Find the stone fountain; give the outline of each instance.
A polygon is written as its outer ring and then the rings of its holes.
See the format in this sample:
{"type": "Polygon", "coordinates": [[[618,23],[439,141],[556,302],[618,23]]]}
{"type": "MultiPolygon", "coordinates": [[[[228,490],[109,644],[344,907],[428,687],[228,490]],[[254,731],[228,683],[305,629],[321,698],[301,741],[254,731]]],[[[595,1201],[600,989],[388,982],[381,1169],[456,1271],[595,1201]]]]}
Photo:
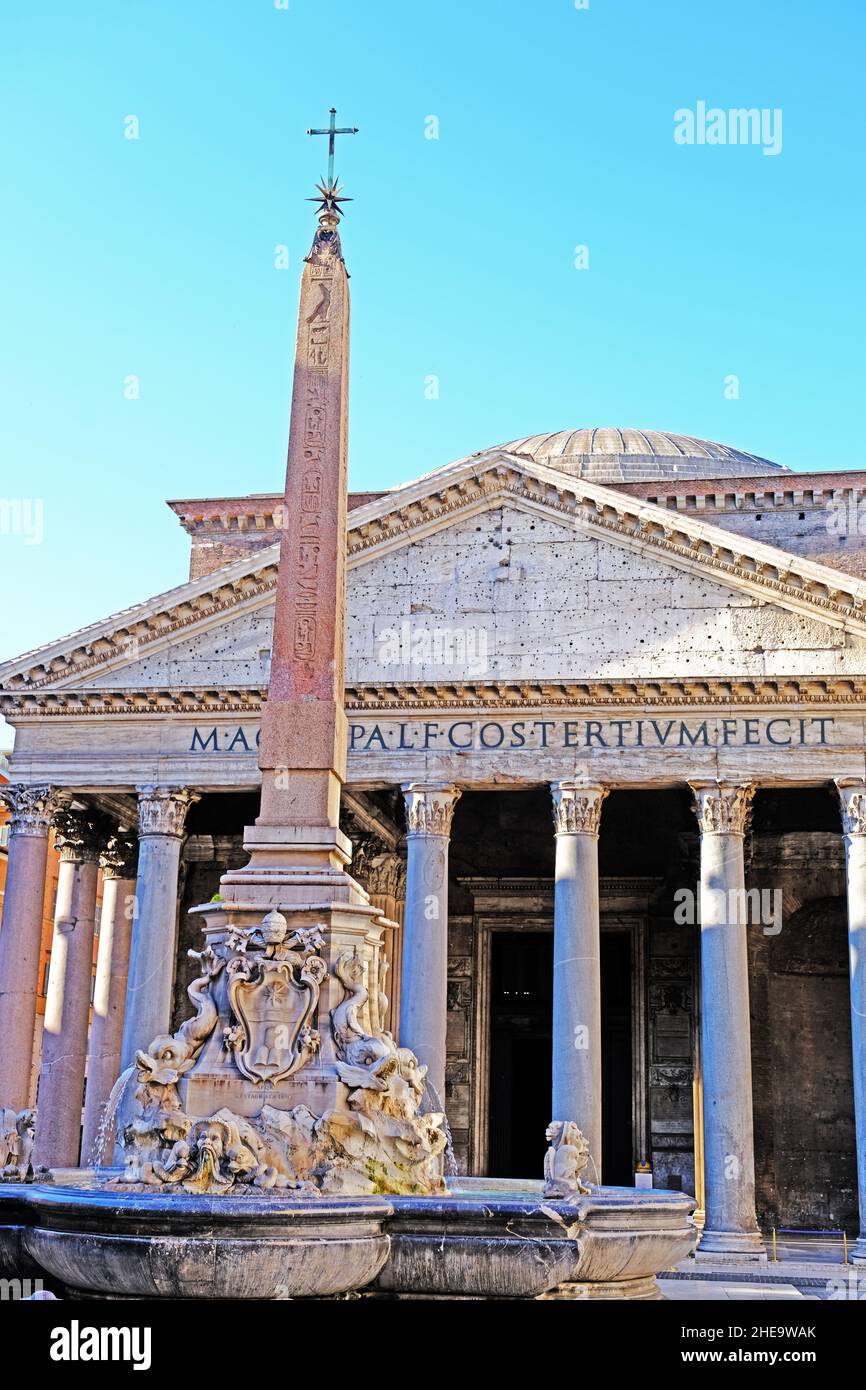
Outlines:
{"type": "Polygon", "coordinates": [[[425,1064],[386,1030],[384,930],[391,927],[349,872],[351,845],[337,825],[348,743],[343,688],[349,294],[339,235],[340,189],[332,177],[320,185],[319,225],[302,276],[290,437],[270,679],[260,735],[261,810],[244,837],[249,863],[224,875],[217,900],[199,909],[205,939],[189,994],[193,1013],[175,1033],[146,1040],[118,1087],[117,1167],[46,1175],[31,1169],[28,1120],[7,1117],[16,1134],[0,1195],[0,1273],[30,1262],[75,1297],[328,1297],[363,1289],[369,1297],[659,1297],[654,1274],[688,1254],[694,1243],[693,1201],[683,1194],[586,1187],[581,1178],[589,1155],[573,1116],[553,1122],[544,1183],[465,1179],[445,1184],[446,1118],[430,1100],[425,1064]]]}

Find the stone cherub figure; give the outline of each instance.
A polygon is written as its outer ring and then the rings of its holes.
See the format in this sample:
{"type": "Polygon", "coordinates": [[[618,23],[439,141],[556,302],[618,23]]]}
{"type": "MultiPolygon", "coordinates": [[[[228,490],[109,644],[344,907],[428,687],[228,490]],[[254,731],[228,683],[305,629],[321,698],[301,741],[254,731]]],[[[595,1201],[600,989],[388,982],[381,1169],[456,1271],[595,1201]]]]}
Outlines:
{"type": "Polygon", "coordinates": [[[581,1176],[589,1160],[589,1149],[586,1139],[575,1123],[570,1121],[554,1121],[547,1127],[546,1137],[550,1145],[544,1158],[544,1197],[549,1198],[567,1198],[580,1194],[586,1194],[591,1190],[581,1182],[581,1176]]]}

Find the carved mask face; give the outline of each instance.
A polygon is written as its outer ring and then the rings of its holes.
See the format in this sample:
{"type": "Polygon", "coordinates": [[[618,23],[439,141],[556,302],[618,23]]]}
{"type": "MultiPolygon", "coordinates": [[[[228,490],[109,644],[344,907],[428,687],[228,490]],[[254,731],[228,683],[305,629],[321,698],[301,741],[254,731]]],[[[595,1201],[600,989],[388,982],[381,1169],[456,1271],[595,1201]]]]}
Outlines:
{"type": "Polygon", "coordinates": [[[194,1138],[200,1158],[206,1157],[216,1161],[221,1157],[223,1150],[223,1136],[220,1125],[209,1124],[201,1127],[194,1138]]]}

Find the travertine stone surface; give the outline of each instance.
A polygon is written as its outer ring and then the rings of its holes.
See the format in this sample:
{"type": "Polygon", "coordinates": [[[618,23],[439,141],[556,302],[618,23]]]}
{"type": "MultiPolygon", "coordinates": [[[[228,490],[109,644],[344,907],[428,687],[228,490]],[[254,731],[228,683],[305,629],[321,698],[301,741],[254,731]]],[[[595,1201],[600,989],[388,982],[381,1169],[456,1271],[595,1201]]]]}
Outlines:
{"type": "Polygon", "coordinates": [[[0,944],[0,1052],[0,1104],[22,1111],[29,1099],[31,1063],[38,987],[44,889],[51,817],[62,803],[50,786],[24,786],[13,783],[3,788],[3,796],[11,812],[9,852],[0,944]]]}

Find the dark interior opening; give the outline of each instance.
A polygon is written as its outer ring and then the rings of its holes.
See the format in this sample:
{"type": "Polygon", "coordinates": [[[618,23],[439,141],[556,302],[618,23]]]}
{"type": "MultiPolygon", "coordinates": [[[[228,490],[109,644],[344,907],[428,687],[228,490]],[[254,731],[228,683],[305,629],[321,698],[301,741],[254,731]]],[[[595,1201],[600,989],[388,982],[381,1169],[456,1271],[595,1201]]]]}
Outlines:
{"type": "MultiPolygon", "coordinates": [[[[553,932],[529,931],[492,933],[489,1170],[492,1177],[541,1177],[545,1147],[544,1131],[552,1118],[551,1112],[552,986],[553,932]]],[[[627,932],[601,931],[603,1181],[608,1184],[633,1185],[631,986],[631,941],[627,932]]]]}

